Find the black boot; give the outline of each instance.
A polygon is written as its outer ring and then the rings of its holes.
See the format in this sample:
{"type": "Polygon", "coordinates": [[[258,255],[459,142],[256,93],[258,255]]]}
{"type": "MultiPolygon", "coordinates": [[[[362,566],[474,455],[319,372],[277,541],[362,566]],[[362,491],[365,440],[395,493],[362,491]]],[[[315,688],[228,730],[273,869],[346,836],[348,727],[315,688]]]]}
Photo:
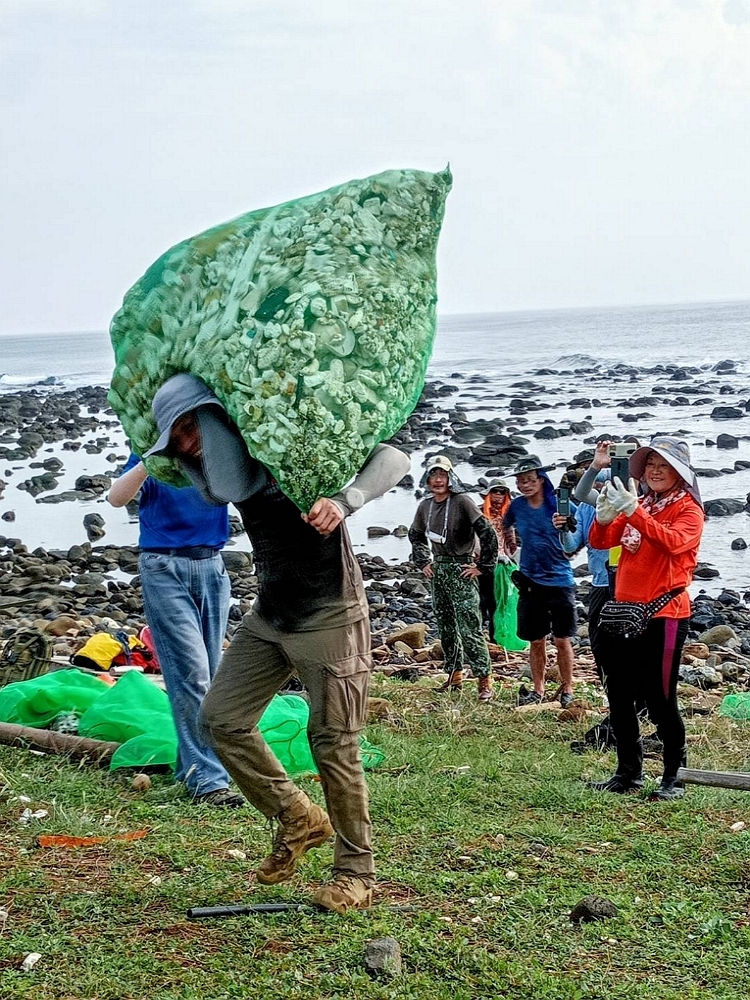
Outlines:
{"type": "Polygon", "coordinates": [[[590,783],[590,787],[597,791],[606,791],[618,794],[624,794],[642,789],[644,782],[644,778],[642,770],[643,752],[641,740],[638,740],[633,746],[631,751],[626,754],[618,744],[618,767],[616,773],[610,778],[604,781],[590,783]]]}
{"type": "Polygon", "coordinates": [[[669,801],[683,796],[685,791],[684,786],[677,779],[677,774],[680,767],[686,767],[687,761],[686,747],[682,746],[676,750],[664,751],[664,772],[659,786],[652,795],[651,799],[669,801]]]}

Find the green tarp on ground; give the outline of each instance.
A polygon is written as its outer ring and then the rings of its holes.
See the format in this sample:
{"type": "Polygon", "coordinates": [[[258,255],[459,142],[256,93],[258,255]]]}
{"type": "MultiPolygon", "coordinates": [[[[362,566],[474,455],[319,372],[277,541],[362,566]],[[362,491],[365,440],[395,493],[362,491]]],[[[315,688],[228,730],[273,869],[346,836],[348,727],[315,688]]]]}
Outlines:
{"type": "MultiPolygon", "coordinates": [[[[204,380],[217,395],[240,430],[252,455],[270,469],[287,495],[306,511],[319,496],[331,496],[347,484],[377,444],[391,437],[407,420],[421,393],[434,338],[436,321],[436,247],[452,179],[448,169],[436,174],[412,170],[392,170],[270,208],[250,212],[182,242],[162,255],[128,292],[110,327],[116,362],[109,398],[137,454],[146,453],[158,436],[150,411],[154,394],[169,377],[184,370],[204,380]]],[[[150,472],[177,485],[184,481],[170,459],[149,460],[150,472]]]]}

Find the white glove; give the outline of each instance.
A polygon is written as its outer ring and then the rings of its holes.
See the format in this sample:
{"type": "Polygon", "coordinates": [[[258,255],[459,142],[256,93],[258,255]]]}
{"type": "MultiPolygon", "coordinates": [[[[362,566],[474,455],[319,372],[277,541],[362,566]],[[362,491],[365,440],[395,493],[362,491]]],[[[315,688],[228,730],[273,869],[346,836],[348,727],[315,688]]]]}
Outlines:
{"type": "Polygon", "coordinates": [[[631,478],[627,489],[623,484],[619,477],[615,477],[615,479],[607,484],[607,493],[608,499],[612,506],[618,513],[622,513],[629,517],[633,514],[638,505],[638,489],[635,480],[631,478]]]}
{"type": "Polygon", "coordinates": [[[607,495],[606,489],[603,488],[598,495],[596,503],[596,521],[603,525],[611,523],[617,517],[618,512],[612,504],[607,495]]]}

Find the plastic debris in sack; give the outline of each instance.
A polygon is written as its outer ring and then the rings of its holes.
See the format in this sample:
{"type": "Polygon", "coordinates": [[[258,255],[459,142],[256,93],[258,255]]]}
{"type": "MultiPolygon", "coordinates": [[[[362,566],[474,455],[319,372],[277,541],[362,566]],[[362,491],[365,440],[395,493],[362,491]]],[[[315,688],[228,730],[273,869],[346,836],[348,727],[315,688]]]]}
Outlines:
{"type": "MultiPolygon", "coordinates": [[[[378,443],[391,437],[409,417],[422,391],[436,327],[436,248],[452,178],[448,169],[440,173],[393,170],[239,217],[182,242],[162,255],[128,292],[110,330],[116,361],[109,397],[136,452],[144,455],[159,437],[150,411],[155,392],[173,375],[184,370],[202,379],[216,394],[239,429],[251,454],[274,474],[285,494],[306,511],[319,496],[331,496],[346,485],[378,443]]],[[[180,486],[186,482],[170,459],[153,458],[146,463],[155,476],[180,486]]]]}

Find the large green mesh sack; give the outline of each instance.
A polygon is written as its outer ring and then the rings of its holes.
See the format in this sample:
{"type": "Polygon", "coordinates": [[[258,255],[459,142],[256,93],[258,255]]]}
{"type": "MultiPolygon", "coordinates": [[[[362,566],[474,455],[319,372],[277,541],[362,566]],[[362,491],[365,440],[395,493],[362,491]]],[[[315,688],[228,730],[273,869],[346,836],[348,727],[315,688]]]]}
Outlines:
{"type": "MultiPolygon", "coordinates": [[[[306,511],[319,496],[334,494],[346,484],[378,443],[391,437],[403,424],[419,399],[434,338],[436,319],[436,247],[452,177],[448,170],[435,174],[410,170],[389,171],[281,205],[252,212],[182,242],[160,257],[128,292],[110,328],[116,363],[109,397],[137,454],[149,450],[158,436],[150,411],[154,393],[171,376],[184,370],[202,378],[217,395],[240,430],[252,455],[269,468],[287,495],[306,511]]],[[[168,459],[150,460],[148,469],[160,478],[180,485],[180,474],[168,459]]]]}

